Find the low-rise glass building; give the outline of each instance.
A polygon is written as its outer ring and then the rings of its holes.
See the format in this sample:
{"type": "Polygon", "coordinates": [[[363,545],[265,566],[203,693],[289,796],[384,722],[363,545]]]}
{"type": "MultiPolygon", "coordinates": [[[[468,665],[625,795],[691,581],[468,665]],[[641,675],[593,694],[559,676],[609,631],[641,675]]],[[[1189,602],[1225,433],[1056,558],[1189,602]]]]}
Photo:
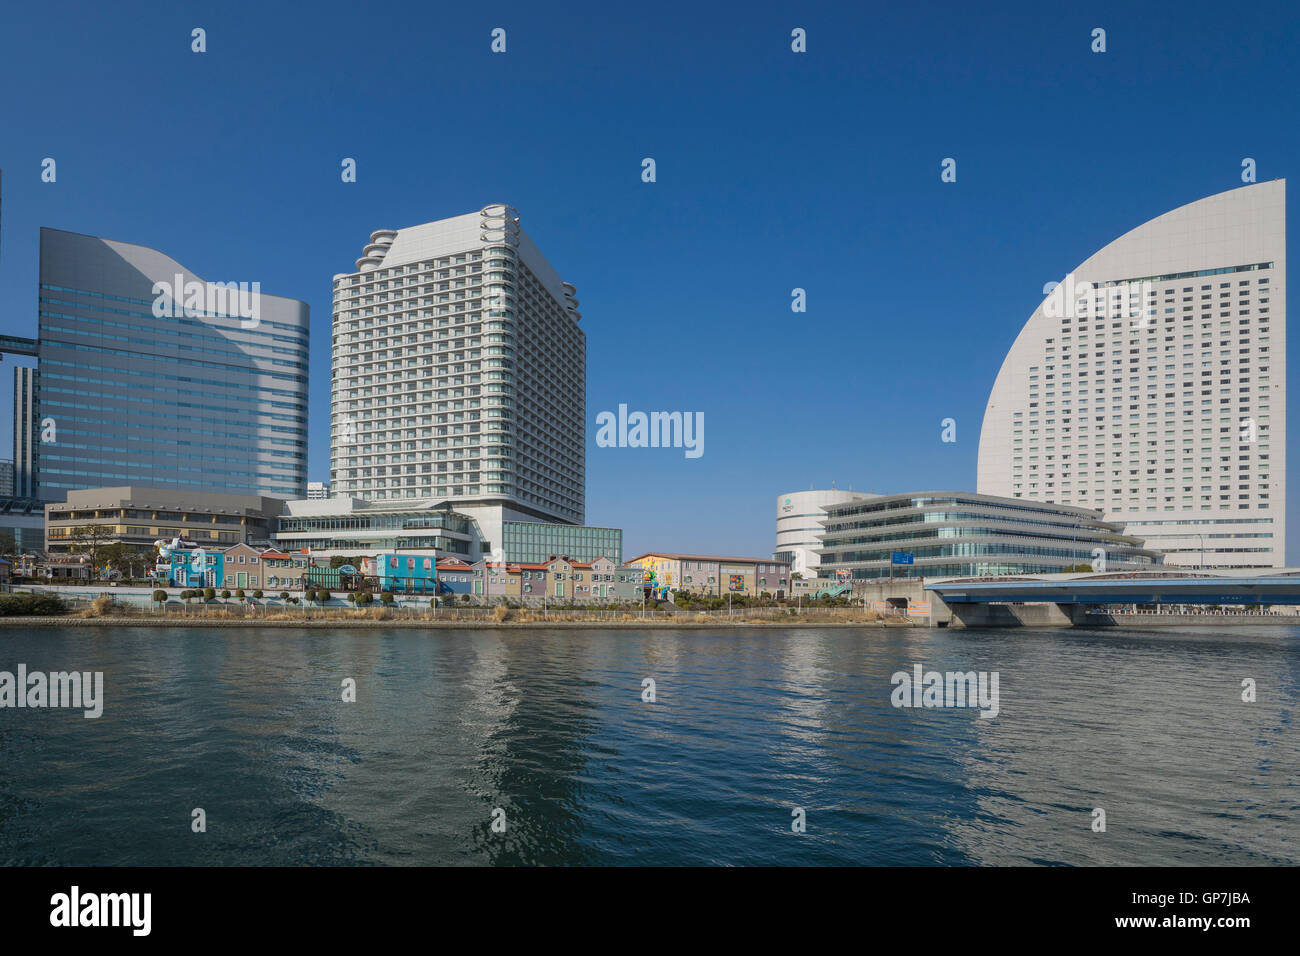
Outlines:
{"type": "Polygon", "coordinates": [[[1122,533],[1122,524],[1103,521],[1099,510],[953,491],[929,491],[885,496],[827,506],[821,550],[820,572],[831,577],[842,570],[858,580],[895,576],[921,577],[1056,573],[1082,565],[1109,570],[1146,570],[1162,563],[1162,554],[1144,548],[1142,540],[1122,533]]]}
{"type": "Polygon", "coordinates": [[[381,552],[456,557],[470,564],[484,558],[497,562],[540,563],[557,554],[567,554],[575,560],[590,561],[603,557],[622,563],[622,531],[618,529],[517,520],[518,513],[495,505],[468,505],[460,507],[445,499],[396,499],[373,501],[345,496],[287,501],[275,537],[276,545],[291,550],[310,548],[313,554],[325,556],[373,555],[381,552]]]}
{"type": "Polygon", "coordinates": [[[590,562],[602,557],[607,558],[617,565],[622,563],[622,529],[506,520],[502,524],[502,543],[505,559],[512,562],[538,563],[547,561],[551,555],[565,555],[575,561],[590,562]]]}

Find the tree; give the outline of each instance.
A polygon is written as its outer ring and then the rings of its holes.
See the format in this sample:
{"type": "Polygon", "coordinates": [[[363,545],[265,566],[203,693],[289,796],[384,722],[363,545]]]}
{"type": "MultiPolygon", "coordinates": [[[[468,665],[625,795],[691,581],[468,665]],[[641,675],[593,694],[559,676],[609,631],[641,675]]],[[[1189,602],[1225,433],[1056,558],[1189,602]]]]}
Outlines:
{"type": "Polygon", "coordinates": [[[118,571],[124,577],[131,577],[131,565],[134,557],[137,564],[135,549],[119,541],[106,544],[98,549],[98,558],[104,568],[118,571]]]}
{"type": "Polygon", "coordinates": [[[9,557],[15,556],[17,552],[17,547],[15,538],[13,534],[7,531],[0,531],[0,556],[9,557]]]}
{"type": "Polygon", "coordinates": [[[100,553],[114,535],[109,526],[94,524],[71,527],[68,534],[70,553],[85,555],[89,558],[91,579],[94,579],[100,553]]]}

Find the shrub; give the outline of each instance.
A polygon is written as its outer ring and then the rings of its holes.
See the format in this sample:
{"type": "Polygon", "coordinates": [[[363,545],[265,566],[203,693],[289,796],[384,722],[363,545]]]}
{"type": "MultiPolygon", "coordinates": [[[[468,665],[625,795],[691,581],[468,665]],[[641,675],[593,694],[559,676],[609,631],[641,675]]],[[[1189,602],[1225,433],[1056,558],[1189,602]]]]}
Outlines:
{"type": "Polygon", "coordinates": [[[304,599],[309,602],[315,602],[317,599],[317,590],[308,587],[304,593],[304,599]]]}
{"type": "Polygon", "coordinates": [[[429,603],[430,607],[435,609],[439,607],[439,599],[436,597],[431,597],[429,603]]]}
{"type": "Polygon", "coordinates": [[[258,590],[254,590],[253,597],[256,599],[262,599],[265,593],[260,589],[256,589],[258,590]]]}
{"type": "Polygon", "coordinates": [[[237,588],[234,596],[238,599],[244,599],[246,596],[245,590],[242,588],[237,588]]]}
{"type": "Polygon", "coordinates": [[[221,595],[223,599],[229,599],[232,595],[230,589],[223,589],[221,595]]]}
{"type": "Polygon", "coordinates": [[[94,616],[107,616],[111,614],[114,608],[114,601],[112,597],[107,595],[100,595],[93,600],[91,606],[91,611],[94,616]]]}
{"type": "Polygon", "coordinates": [[[60,596],[51,594],[8,593],[0,595],[0,616],[58,615],[66,612],[66,605],[60,596]]]}
{"type": "Polygon", "coordinates": [[[493,611],[493,616],[496,622],[503,622],[510,616],[510,608],[503,606],[496,606],[493,611]]]}
{"type": "Polygon", "coordinates": [[[385,591],[380,594],[380,599],[383,604],[388,605],[392,605],[395,599],[393,593],[385,591]]]}
{"type": "Polygon", "coordinates": [[[209,587],[204,589],[203,596],[205,601],[213,600],[216,596],[215,588],[209,587]]]}
{"type": "Polygon", "coordinates": [[[158,589],[152,592],[152,600],[156,603],[162,603],[166,601],[168,596],[166,590],[158,589]]]}
{"type": "Polygon", "coordinates": [[[290,595],[287,591],[281,591],[278,596],[281,601],[285,601],[289,599],[290,595]]]}
{"type": "Polygon", "coordinates": [[[316,597],[317,601],[323,604],[331,600],[332,594],[327,590],[321,589],[316,591],[316,597]]]}

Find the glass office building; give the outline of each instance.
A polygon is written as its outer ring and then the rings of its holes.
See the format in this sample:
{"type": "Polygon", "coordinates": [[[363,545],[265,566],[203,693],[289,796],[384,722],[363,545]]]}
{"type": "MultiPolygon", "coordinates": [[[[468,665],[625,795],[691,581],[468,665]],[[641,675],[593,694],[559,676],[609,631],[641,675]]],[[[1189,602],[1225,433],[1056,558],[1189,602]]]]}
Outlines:
{"type": "Polygon", "coordinates": [[[858,580],[885,577],[968,576],[1063,572],[1081,564],[1108,571],[1149,570],[1161,563],[1161,554],[1145,549],[1141,540],[1123,534],[1121,524],[1103,521],[1099,512],[1090,509],[960,492],[936,491],[911,494],[900,494],[827,505],[821,552],[821,573],[829,577],[845,571],[858,580]],[[911,564],[895,564],[895,554],[909,555],[911,564]]]}
{"type": "Polygon", "coordinates": [[[604,556],[622,564],[622,531],[618,529],[511,520],[499,506],[471,506],[461,509],[439,499],[373,501],[336,495],[330,498],[289,500],[279,521],[276,544],[286,550],[310,549],[314,555],[373,555],[386,551],[428,556],[451,554],[472,563],[482,558],[516,563],[542,563],[555,554],[586,562],[604,556]]]}
{"type": "Polygon", "coordinates": [[[63,500],[70,490],[131,485],[186,491],[208,490],[291,499],[305,493],[309,322],[305,302],[260,293],[260,282],[206,282],[161,252],[142,246],[45,228],[40,243],[39,330],[34,494],[42,500],[63,500]]]}
{"type": "Polygon", "coordinates": [[[543,563],[553,556],[566,556],[575,561],[590,562],[602,556],[622,565],[622,529],[507,520],[502,522],[502,546],[507,562],[543,563]]]}
{"type": "Polygon", "coordinates": [[[432,556],[442,553],[470,556],[476,542],[472,518],[428,501],[406,502],[375,502],[339,496],[332,498],[303,499],[287,502],[276,536],[276,545],[286,550],[307,549],[313,553],[352,556],[363,555],[372,556],[385,550],[432,556]]]}

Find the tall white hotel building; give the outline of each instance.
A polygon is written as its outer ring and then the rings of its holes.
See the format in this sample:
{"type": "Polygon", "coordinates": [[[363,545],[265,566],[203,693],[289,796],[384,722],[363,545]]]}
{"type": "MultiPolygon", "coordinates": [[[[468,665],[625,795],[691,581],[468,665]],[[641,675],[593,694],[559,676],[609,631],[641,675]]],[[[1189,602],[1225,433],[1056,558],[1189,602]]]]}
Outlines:
{"type": "Polygon", "coordinates": [[[977,487],[980,493],[1096,508],[1167,556],[1166,564],[1225,568],[1278,567],[1285,565],[1286,409],[1285,180],[1241,187],[1185,205],[1133,229],[1088,258],[1029,318],[1002,365],[988,402],[980,440],[977,487]]]}
{"type": "MultiPolygon", "coordinates": [[[[585,341],[573,285],[563,282],[522,229],[514,208],[497,203],[474,213],[401,229],[374,231],[353,272],[334,276],[330,493],[379,503],[396,499],[440,499],[461,512],[493,511],[497,518],[582,525],[585,515],[585,341]]],[[[500,541],[498,526],[489,535],[500,541]]]]}

